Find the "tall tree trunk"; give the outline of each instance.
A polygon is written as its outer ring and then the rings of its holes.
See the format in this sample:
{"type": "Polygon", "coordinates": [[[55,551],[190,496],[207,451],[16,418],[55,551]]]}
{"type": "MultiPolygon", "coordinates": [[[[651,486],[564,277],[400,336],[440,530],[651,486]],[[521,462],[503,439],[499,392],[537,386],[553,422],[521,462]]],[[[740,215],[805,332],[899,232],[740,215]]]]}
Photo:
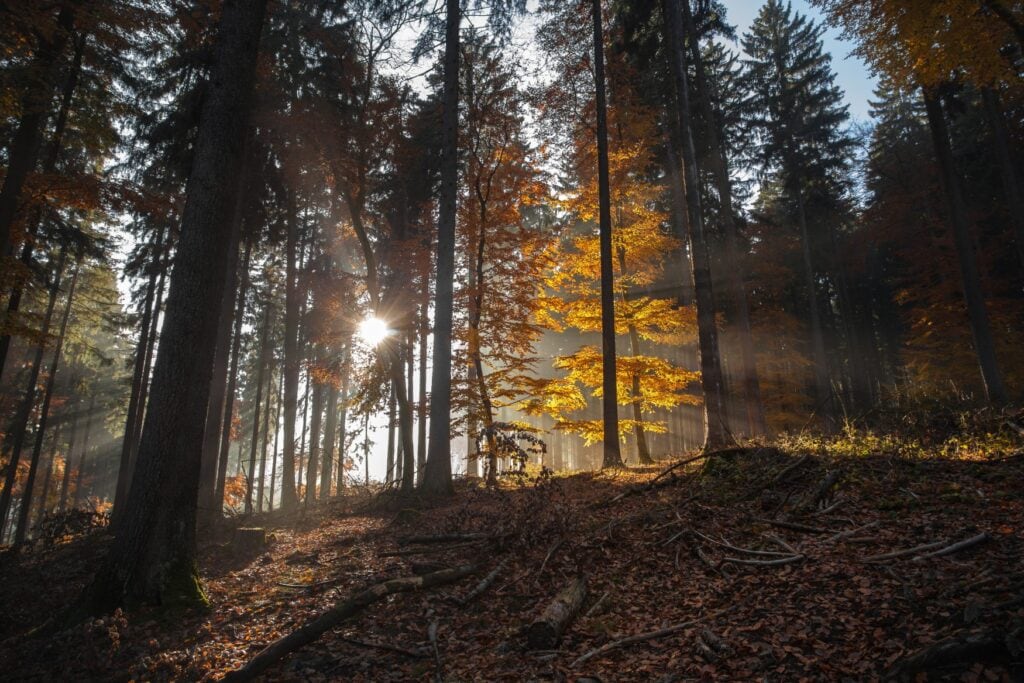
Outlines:
{"type": "MultiPolygon", "coordinates": [[[[57,509],[61,513],[65,511],[70,482],[70,477],[72,468],[71,464],[75,451],[79,422],[78,405],[80,405],[80,398],[76,395],[71,403],[72,412],[69,417],[70,421],[69,438],[67,449],[64,458],[64,465],[57,509]]],[[[71,382],[72,391],[75,391],[75,382],[71,382]]]]}
{"type": "Polygon", "coordinates": [[[816,409],[820,412],[826,431],[832,431],[833,426],[831,401],[833,397],[829,374],[817,289],[816,276],[806,215],[803,192],[799,186],[792,189],[797,207],[797,215],[800,232],[801,248],[807,303],[810,320],[812,361],[815,383],[816,409]]]}
{"type": "Polygon", "coordinates": [[[47,503],[49,491],[56,459],[59,449],[62,432],[62,425],[58,422],[55,428],[50,446],[50,450],[48,458],[37,510],[34,523],[30,522],[30,526],[38,527],[45,518],[47,511],[47,503]]]}
{"type": "MultiPolygon", "coordinates": [[[[422,404],[422,400],[413,403],[415,352],[414,348],[415,338],[415,321],[411,321],[406,341],[406,385],[408,389],[410,408],[410,421],[421,418],[422,414],[414,415],[418,407],[422,404]]],[[[415,486],[416,459],[416,452],[411,448],[407,451],[403,448],[398,463],[399,479],[405,481],[405,472],[410,472],[410,491],[415,486]]],[[[412,421],[410,427],[410,438],[412,435],[412,421]]],[[[414,446],[411,437],[409,445],[414,446]]]]}
{"type": "Polygon", "coordinates": [[[419,363],[418,373],[419,377],[419,387],[417,407],[418,411],[418,439],[416,457],[416,486],[421,485],[426,463],[427,439],[427,413],[428,409],[427,394],[427,369],[429,326],[429,269],[424,273],[422,285],[422,298],[420,306],[419,363]]]}
{"type": "Polygon", "coordinates": [[[220,519],[223,512],[224,494],[230,449],[231,438],[241,345],[242,328],[246,300],[250,281],[249,270],[252,248],[252,240],[247,240],[242,266],[241,279],[234,316],[234,328],[231,355],[231,359],[222,420],[215,490],[209,506],[205,509],[211,521],[220,519]]]}
{"type": "Polygon", "coordinates": [[[260,347],[256,380],[256,395],[253,406],[252,431],[247,478],[246,500],[244,511],[248,515],[253,513],[253,496],[256,483],[256,461],[260,430],[260,417],[261,413],[264,379],[268,364],[268,353],[270,344],[269,335],[271,307],[269,301],[265,304],[260,339],[260,347]]]}
{"type": "MultiPolygon", "coordinates": [[[[634,434],[637,444],[638,465],[650,465],[655,463],[651,456],[644,428],[644,418],[642,410],[641,380],[639,373],[634,373],[631,378],[631,391],[632,399],[630,403],[634,422],[634,434]]],[[[628,336],[630,343],[630,353],[635,358],[641,356],[640,339],[635,325],[631,320],[628,325],[628,336]]],[[[619,267],[622,277],[625,278],[627,274],[626,253],[624,248],[617,249],[619,267]]],[[[620,296],[625,304],[631,300],[629,295],[624,289],[620,296]]]]}
{"type": "Polygon", "coordinates": [[[1006,403],[1007,396],[995,353],[988,313],[986,308],[977,265],[969,231],[967,211],[962,194],[960,180],[956,173],[944,111],[938,93],[923,88],[924,102],[946,196],[950,227],[953,236],[962,278],[962,284],[976,352],[988,401],[997,404],[1006,403]]]}
{"type": "Polygon", "coordinates": [[[323,407],[323,385],[315,381],[310,376],[310,380],[313,384],[312,391],[312,414],[310,419],[309,442],[309,454],[307,464],[305,499],[305,504],[307,508],[316,502],[317,482],[317,476],[319,469],[319,456],[323,407]]]}
{"type": "Polygon", "coordinates": [[[394,477],[395,457],[395,438],[396,416],[396,404],[394,387],[389,393],[387,420],[388,418],[388,426],[386,448],[386,467],[385,484],[390,484],[394,477]]]}
{"type": "Polygon", "coordinates": [[[276,478],[277,474],[277,464],[279,448],[280,423],[283,399],[283,384],[279,376],[274,429],[274,444],[273,448],[270,485],[268,503],[269,510],[272,511],[274,502],[276,478]]]}
{"type": "Polygon", "coordinates": [[[345,484],[346,457],[347,419],[348,415],[347,411],[349,398],[349,381],[348,368],[343,366],[341,393],[341,407],[339,419],[339,447],[338,445],[339,460],[337,478],[337,487],[338,495],[342,495],[345,484]]]}
{"type": "Polygon", "coordinates": [[[238,286],[239,246],[242,218],[244,192],[239,191],[232,218],[231,239],[225,271],[225,285],[220,310],[209,402],[205,423],[200,478],[199,507],[202,512],[200,516],[200,523],[211,520],[207,512],[216,506],[214,499],[216,491],[219,449],[221,438],[232,339],[233,317],[238,286]]]}
{"type": "Polygon", "coordinates": [[[600,288],[601,293],[603,406],[603,468],[615,468],[623,466],[620,448],[618,421],[617,366],[616,362],[612,235],[610,203],[607,120],[605,85],[603,32],[600,0],[592,0],[593,38],[597,125],[599,204],[600,288]]]}
{"type": "Polygon", "coordinates": [[[82,499],[84,479],[84,471],[89,450],[91,431],[94,419],[96,400],[95,394],[91,397],[86,420],[82,448],[75,479],[74,494],[72,500],[72,508],[77,509],[79,501],[82,499]]]}
{"type": "Polygon", "coordinates": [[[326,416],[323,443],[322,472],[320,480],[320,500],[326,500],[332,496],[333,467],[334,463],[338,412],[338,388],[333,381],[327,386],[326,407],[326,416]]]}
{"type": "MultiPolygon", "coordinates": [[[[3,491],[0,495],[0,539],[4,538],[4,533],[10,511],[12,495],[25,438],[35,403],[39,377],[45,350],[45,343],[41,342],[36,345],[36,350],[29,373],[29,381],[18,413],[13,424],[13,437],[10,442],[8,462],[3,491]]],[[[53,314],[60,289],[60,285],[66,258],[66,247],[62,246],[53,276],[53,280],[40,334],[43,340],[49,337],[53,314]]]]}
{"type": "Polygon", "coordinates": [[[439,208],[435,292],[435,312],[428,454],[421,488],[427,495],[450,495],[453,491],[451,459],[451,359],[455,264],[455,239],[458,169],[458,113],[459,91],[459,31],[461,23],[461,0],[446,0],[446,32],[445,41],[442,128],[442,155],[440,167],[441,184],[439,208]]]}
{"type": "Polygon", "coordinates": [[[724,238],[728,265],[726,276],[733,300],[736,325],[739,331],[741,372],[747,421],[751,436],[767,432],[759,380],[742,265],[738,244],[738,231],[733,204],[732,189],[725,149],[719,133],[716,113],[713,109],[711,87],[707,80],[703,60],[700,54],[699,41],[688,2],[684,2],[683,7],[691,58],[694,64],[698,97],[707,127],[706,133],[710,150],[709,161],[720,203],[720,228],[724,238]]]}
{"type": "Polygon", "coordinates": [[[21,117],[7,152],[8,164],[0,192],[0,262],[5,260],[14,242],[14,228],[24,185],[36,165],[41,140],[43,124],[48,114],[55,84],[59,74],[61,56],[74,25],[74,12],[69,2],[62,2],[52,32],[40,32],[39,44],[31,64],[31,70],[39,75],[38,85],[34,84],[27,88],[21,103],[21,117]]]}
{"type": "Polygon", "coordinates": [[[284,397],[284,448],[282,470],[281,507],[285,510],[295,509],[298,505],[296,486],[295,432],[300,362],[299,357],[298,332],[300,302],[298,288],[296,267],[298,230],[294,195],[289,191],[287,205],[286,270],[286,294],[284,336],[284,365],[283,369],[284,397]]]}
{"type": "Polygon", "coordinates": [[[703,225],[699,179],[691,121],[685,49],[685,42],[680,5],[690,0],[664,0],[670,57],[676,94],[676,119],[678,139],[682,160],[684,190],[687,207],[688,243],[691,256],[693,284],[697,310],[701,376],[704,399],[705,432],[704,449],[718,448],[729,442],[729,436],[725,421],[724,383],[722,376],[710,265],[710,255],[703,225]]]}
{"type": "Polygon", "coordinates": [[[266,0],[225,0],[210,78],[200,113],[192,167],[187,187],[177,256],[169,294],[161,346],[154,373],[151,404],[146,415],[134,480],[130,489],[124,521],[116,530],[110,553],[78,605],[74,618],[108,610],[127,601],[167,605],[206,603],[196,567],[196,512],[204,421],[209,395],[216,331],[224,284],[224,267],[230,242],[230,218],[235,202],[266,0]]]}
{"type": "MultiPolygon", "coordinates": [[[[82,59],[87,38],[83,34],[76,38],[72,65],[62,88],[60,103],[49,147],[41,167],[42,172],[48,174],[54,171],[60,156],[64,134],[74,93],[80,79],[82,59]]],[[[36,235],[42,223],[43,209],[39,208],[29,225],[29,231],[24,242],[20,256],[20,261],[27,271],[31,269],[33,261],[32,256],[36,235]]],[[[16,283],[8,299],[6,319],[8,326],[19,310],[23,294],[22,286],[16,283]]],[[[2,379],[11,340],[11,334],[2,334],[0,338],[0,379],[2,379]]],[[[0,263],[5,253],[0,251],[0,263]]]]}
{"type": "Polygon", "coordinates": [[[982,96],[985,113],[992,131],[995,152],[999,162],[1001,176],[1009,217],[1013,230],[1022,276],[1024,278],[1024,200],[1022,196],[1020,182],[1012,151],[1012,145],[998,95],[992,88],[982,88],[982,96]]]}
{"type": "Polygon", "coordinates": [[[56,377],[60,362],[68,324],[74,300],[74,295],[80,268],[81,256],[76,261],[69,286],[66,302],[59,329],[54,353],[46,383],[38,422],[36,426],[35,440],[28,473],[20,506],[18,522],[15,533],[14,547],[22,546],[28,531],[34,485],[46,430],[50,407],[54,391],[56,377]]]}
{"type": "Polygon", "coordinates": [[[268,367],[266,386],[266,394],[263,412],[262,443],[259,467],[259,474],[257,492],[257,498],[256,511],[260,513],[264,512],[264,497],[266,474],[266,469],[267,453],[269,437],[269,419],[272,399],[273,369],[268,367]]]}

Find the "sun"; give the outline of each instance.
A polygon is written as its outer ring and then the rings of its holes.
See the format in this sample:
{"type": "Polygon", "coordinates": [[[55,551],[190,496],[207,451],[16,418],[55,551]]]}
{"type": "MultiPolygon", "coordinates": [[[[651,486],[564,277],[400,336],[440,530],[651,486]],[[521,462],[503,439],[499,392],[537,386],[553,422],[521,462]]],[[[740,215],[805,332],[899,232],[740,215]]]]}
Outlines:
{"type": "Polygon", "coordinates": [[[372,347],[376,346],[389,336],[393,332],[388,327],[386,322],[376,317],[369,317],[360,322],[358,328],[358,336],[363,342],[372,347]]]}

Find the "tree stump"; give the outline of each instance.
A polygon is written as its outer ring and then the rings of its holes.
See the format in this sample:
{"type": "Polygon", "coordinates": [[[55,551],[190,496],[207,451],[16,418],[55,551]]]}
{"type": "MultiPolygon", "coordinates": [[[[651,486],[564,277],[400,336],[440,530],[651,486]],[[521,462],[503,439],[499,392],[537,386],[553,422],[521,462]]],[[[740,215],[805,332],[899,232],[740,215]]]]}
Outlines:
{"type": "Polygon", "coordinates": [[[554,649],[564,633],[574,620],[579,612],[586,598],[587,592],[585,578],[579,577],[571,581],[555,598],[547,607],[541,616],[530,625],[527,634],[528,648],[533,649],[554,649]]]}
{"type": "Polygon", "coordinates": [[[235,530],[232,542],[232,548],[234,552],[245,555],[258,553],[264,549],[266,545],[266,532],[264,528],[260,527],[243,527],[235,530]]]}

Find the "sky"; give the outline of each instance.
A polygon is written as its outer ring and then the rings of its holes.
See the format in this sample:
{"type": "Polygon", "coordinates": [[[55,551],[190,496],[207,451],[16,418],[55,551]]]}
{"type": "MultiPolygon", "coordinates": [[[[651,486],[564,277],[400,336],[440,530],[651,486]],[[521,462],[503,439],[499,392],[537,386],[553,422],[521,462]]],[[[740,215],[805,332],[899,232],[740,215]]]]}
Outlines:
{"type": "MultiPolygon", "coordinates": [[[[826,25],[826,32],[823,37],[824,49],[832,55],[834,70],[837,74],[837,83],[845,92],[853,122],[865,122],[869,120],[869,100],[872,96],[876,81],[863,61],[851,54],[855,46],[850,42],[839,39],[840,31],[826,25]]],[[[723,0],[728,12],[727,21],[737,27],[737,36],[742,36],[748,29],[764,3],[760,0],[723,0]]],[[[805,0],[792,0],[793,11],[811,17],[816,23],[824,24],[824,17],[818,9],[813,7],[805,0]]],[[[738,43],[730,46],[734,49],[740,50],[738,43]]]]}

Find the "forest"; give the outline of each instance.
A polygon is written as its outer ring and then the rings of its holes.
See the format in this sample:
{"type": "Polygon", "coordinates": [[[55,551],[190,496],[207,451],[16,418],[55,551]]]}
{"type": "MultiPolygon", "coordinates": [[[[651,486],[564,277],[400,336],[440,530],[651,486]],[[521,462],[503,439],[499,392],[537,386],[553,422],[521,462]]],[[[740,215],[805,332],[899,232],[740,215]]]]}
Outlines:
{"type": "Polygon", "coordinates": [[[574,681],[1024,681],[1024,2],[1013,0],[0,0],[0,605],[0,680],[574,681]]]}

